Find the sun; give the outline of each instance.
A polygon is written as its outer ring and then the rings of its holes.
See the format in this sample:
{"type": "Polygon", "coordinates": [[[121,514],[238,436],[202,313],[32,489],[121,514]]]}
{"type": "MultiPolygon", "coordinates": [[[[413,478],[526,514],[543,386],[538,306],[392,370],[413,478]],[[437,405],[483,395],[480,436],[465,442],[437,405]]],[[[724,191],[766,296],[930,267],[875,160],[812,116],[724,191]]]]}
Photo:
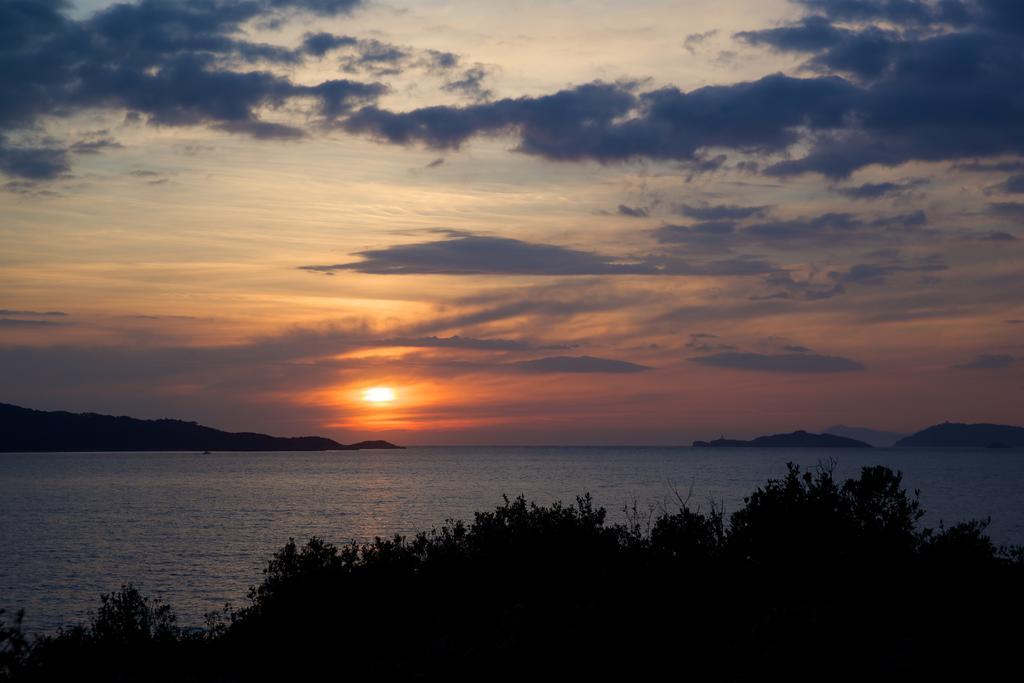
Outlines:
{"type": "Polygon", "coordinates": [[[389,387],[378,386],[367,389],[362,393],[363,400],[369,403],[378,404],[383,404],[393,402],[396,397],[395,391],[389,387]]]}

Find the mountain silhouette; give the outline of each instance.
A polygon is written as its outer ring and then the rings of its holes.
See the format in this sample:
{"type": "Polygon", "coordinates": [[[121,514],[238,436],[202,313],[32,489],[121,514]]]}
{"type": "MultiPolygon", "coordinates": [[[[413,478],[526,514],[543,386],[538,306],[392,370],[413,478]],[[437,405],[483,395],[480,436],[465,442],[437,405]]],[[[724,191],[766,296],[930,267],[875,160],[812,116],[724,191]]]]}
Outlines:
{"type": "Polygon", "coordinates": [[[381,449],[404,449],[404,446],[399,446],[383,440],[367,440],[351,444],[345,447],[347,449],[364,450],[381,449]]]}
{"type": "Polygon", "coordinates": [[[942,424],[934,425],[898,441],[895,445],[899,447],[970,447],[980,448],[993,447],[1024,447],[1024,428],[1015,426],[983,423],[971,424],[946,422],[942,424]]]}
{"type": "Polygon", "coordinates": [[[711,441],[693,441],[693,447],[743,447],[830,448],[872,448],[870,444],[853,439],[831,434],[817,434],[809,433],[803,430],[799,430],[791,433],[762,436],[749,441],[722,438],[711,441]]]}
{"type": "Polygon", "coordinates": [[[898,433],[885,431],[862,427],[854,427],[839,424],[829,427],[822,432],[824,433],[849,438],[862,441],[876,447],[891,447],[899,440],[907,436],[905,433],[898,433]]]}
{"type": "Polygon", "coordinates": [[[277,437],[251,432],[230,433],[191,422],[171,419],[143,420],[129,417],[59,411],[41,411],[0,403],[0,452],[118,451],[311,451],[401,448],[384,441],[366,441],[351,445],[345,445],[328,438],[314,436],[294,437],[277,437]]]}

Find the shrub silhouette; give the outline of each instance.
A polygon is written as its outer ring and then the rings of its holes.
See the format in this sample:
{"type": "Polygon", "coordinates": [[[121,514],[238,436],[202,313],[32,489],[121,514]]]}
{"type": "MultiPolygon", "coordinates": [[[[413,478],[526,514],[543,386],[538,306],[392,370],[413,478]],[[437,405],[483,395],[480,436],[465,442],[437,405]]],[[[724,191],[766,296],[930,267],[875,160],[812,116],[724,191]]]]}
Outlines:
{"type": "Polygon", "coordinates": [[[900,475],[882,467],[865,468],[857,478],[838,483],[827,466],[808,473],[790,465],[786,476],[756,489],[728,519],[714,505],[705,514],[681,500],[678,509],[655,516],[647,523],[611,524],[587,495],[568,505],[536,506],[517,496],[465,523],[453,521],[429,532],[337,547],[316,537],[301,545],[291,539],[269,562],[246,607],[211,615],[206,629],[194,632],[178,628],[169,607],[146,599],[130,586],[104,598],[91,624],[28,642],[17,625],[0,627],[0,680],[20,681],[81,679],[227,681],[369,678],[380,680],[516,680],[555,679],[636,680],[669,674],[715,681],[785,680],[942,680],[952,677],[981,678],[1016,660],[1020,623],[1006,618],[1024,608],[1022,552],[997,549],[985,533],[986,523],[968,522],[936,530],[918,529],[922,513],[916,494],[905,492],[900,475]]]}
{"type": "Polygon", "coordinates": [[[173,641],[180,635],[176,623],[176,617],[171,607],[158,601],[152,602],[141,594],[134,586],[127,584],[115,593],[102,595],[100,608],[91,625],[89,635],[98,641],[111,644],[136,645],[150,641],[173,641]]]}
{"type": "Polygon", "coordinates": [[[860,479],[849,479],[840,486],[835,482],[831,469],[819,466],[818,472],[802,472],[791,463],[784,479],[770,481],[745,500],[745,506],[732,515],[730,526],[729,549],[744,560],[760,565],[790,567],[796,564],[805,566],[832,565],[838,562],[865,562],[873,557],[887,561],[904,561],[915,551],[918,541],[916,526],[923,514],[916,493],[911,497],[902,487],[902,475],[881,466],[863,468],[860,479]]]}
{"type": "Polygon", "coordinates": [[[25,661],[30,653],[30,645],[22,627],[24,611],[20,610],[15,614],[11,626],[5,622],[5,612],[0,609],[0,680],[11,680],[19,676],[23,671],[25,661]]]}

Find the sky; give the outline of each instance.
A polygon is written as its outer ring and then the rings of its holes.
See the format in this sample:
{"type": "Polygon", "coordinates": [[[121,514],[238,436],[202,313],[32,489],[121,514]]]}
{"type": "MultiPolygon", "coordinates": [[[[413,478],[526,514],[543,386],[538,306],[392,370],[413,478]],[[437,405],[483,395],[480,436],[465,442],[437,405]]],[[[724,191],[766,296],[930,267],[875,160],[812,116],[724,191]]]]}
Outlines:
{"type": "Polygon", "coordinates": [[[137,2],[0,0],[0,401],[36,408],[193,420],[223,429],[421,444],[674,444],[848,424],[908,433],[943,420],[1024,423],[1024,4],[1016,0],[506,0],[142,0],[137,2]]]}

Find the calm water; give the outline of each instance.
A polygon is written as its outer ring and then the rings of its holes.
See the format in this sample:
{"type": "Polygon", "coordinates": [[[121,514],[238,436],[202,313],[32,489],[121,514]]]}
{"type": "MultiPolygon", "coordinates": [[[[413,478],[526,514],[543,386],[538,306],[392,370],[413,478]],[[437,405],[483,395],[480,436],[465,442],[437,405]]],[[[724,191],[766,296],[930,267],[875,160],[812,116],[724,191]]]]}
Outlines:
{"type": "Polygon", "coordinates": [[[991,535],[1000,543],[1024,544],[1024,453],[987,450],[841,450],[614,448],[435,448],[344,453],[245,453],[204,455],[185,453],[0,454],[0,608],[25,607],[29,629],[42,631],[83,620],[101,595],[131,580],[144,591],[172,603],[184,624],[201,625],[203,614],[228,602],[241,605],[269,556],[291,536],[301,541],[315,534],[336,542],[428,529],[451,517],[469,519],[475,510],[494,508],[504,492],[546,503],[588,491],[620,521],[622,507],[635,501],[645,508],[672,505],[674,488],[697,504],[713,499],[733,511],[756,485],[784,473],[787,460],[807,466],[833,459],[840,476],[855,474],[862,465],[883,464],[903,471],[908,488],[919,488],[929,524],[992,516],[991,535]]]}

